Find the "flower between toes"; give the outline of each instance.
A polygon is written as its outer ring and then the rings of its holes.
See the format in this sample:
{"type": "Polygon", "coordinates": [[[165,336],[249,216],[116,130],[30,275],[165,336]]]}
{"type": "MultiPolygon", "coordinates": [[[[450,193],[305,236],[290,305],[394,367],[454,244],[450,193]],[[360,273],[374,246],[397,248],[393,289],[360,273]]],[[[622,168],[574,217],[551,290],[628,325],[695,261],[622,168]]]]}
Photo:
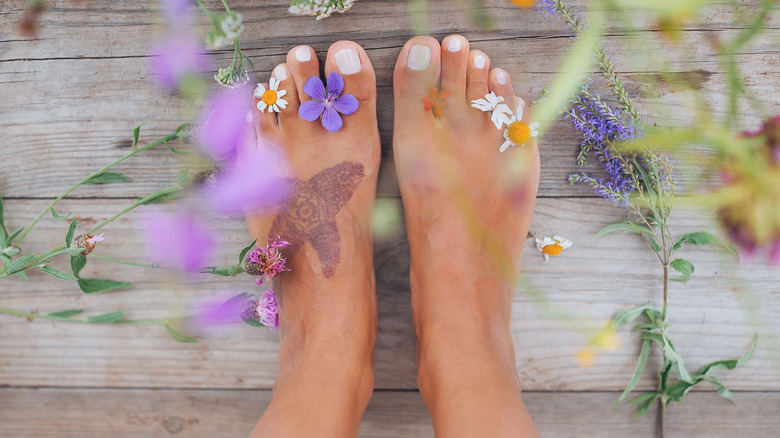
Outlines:
{"type": "Polygon", "coordinates": [[[314,121],[321,117],[322,126],[330,132],[337,132],[343,125],[343,121],[339,113],[345,115],[352,115],[357,109],[359,104],[356,98],[350,94],[341,95],[344,85],[343,77],[336,73],[331,73],[327,79],[327,89],[319,77],[310,77],[304,85],[304,92],[313,99],[302,103],[299,109],[299,116],[308,121],[314,121]]]}

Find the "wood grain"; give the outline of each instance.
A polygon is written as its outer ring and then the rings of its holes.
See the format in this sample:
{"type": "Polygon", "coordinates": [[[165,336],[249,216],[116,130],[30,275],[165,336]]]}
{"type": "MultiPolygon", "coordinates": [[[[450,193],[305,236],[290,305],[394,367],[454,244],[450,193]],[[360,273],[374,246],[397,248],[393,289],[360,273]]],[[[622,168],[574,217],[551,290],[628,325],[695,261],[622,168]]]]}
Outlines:
{"type": "MultiPolygon", "coordinates": [[[[271,393],[265,390],[154,390],[19,388],[0,388],[0,436],[63,437],[142,437],[147,438],[176,436],[209,438],[217,436],[228,438],[247,436],[269,402],[271,393]]],[[[607,392],[585,393],[563,392],[559,393],[525,392],[523,398],[543,437],[622,438],[626,437],[649,438],[654,436],[654,410],[639,420],[632,418],[630,408],[622,407],[607,411],[618,394],[607,392]]],[[[740,403],[735,407],[712,392],[690,394],[682,404],[673,404],[668,411],[666,430],[668,436],[692,438],[768,437],[774,436],[780,424],[776,414],[780,408],[780,393],[746,392],[735,394],[740,403]]],[[[416,438],[433,437],[431,422],[421,398],[417,392],[375,392],[361,423],[360,438],[416,438]]]]}
{"type": "MultiPolygon", "coordinates": [[[[222,339],[209,339],[197,344],[177,344],[158,326],[91,326],[43,321],[28,322],[24,319],[0,314],[0,385],[114,387],[223,388],[271,388],[276,369],[277,335],[247,326],[222,339]]],[[[529,237],[521,271],[544,291],[555,308],[577,316],[592,326],[602,325],[614,312],[650,301],[658,302],[661,296],[660,267],[636,236],[609,235],[587,244],[598,229],[621,218],[621,212],[595,199],[539,199],[531,231],[539,235],[562,234],[575,242],[572,248],[546,264],[529,237]]],[[[695,263],[696,271],[689,285],[672,284],[670,298],[671,337],[692,370],[714,359],[737,357],[747,350],[757,323],[762,333],[762,346],[752,361],[736,371],[721,374],[726,384],[738,390],[780,389],[766,350],[780,327],[780,272],[758,262],[743,265],[740,271],[750,288],[736,295],[736,285],[725,276],[732,263],[710,248],[686,249],[679,254],[695,263]],[[755,314],[741,307],[751,296],[761,303],[755,314]]],[[[11,278],[0,284],[0,307],[43,313],[71,308],[84,308],[96,313],[123,309],[132,318],[160,318],[183,313],[194,297],[225,289],[255,291],[252,279],[205,276],[182,283],[161,272],[91,260],[82,275],[133,282],[134,290],[98,295],[84,295],[72,284],[33,272],[28,282],[11,278]]],[[[621,349],[601,353],[594,368],[579,368],[573,358],[588,338],[554,313],[543,310],[521,289],[515,296],[512,330],[521,380],[527,390],[618,390],[630,379],[638,350],[627,328],[620,333],[621,349]]],[[[375,258],[381,327],[376,352],[376,388],[415,388],[414,340],[409,307],[409,253],[402,229],[376,243],[375,258]]],[[[138,232],[137,214],[130,214],[104,229],[107,238],[95,252],[132,262],[145,262],[143,241],[138,232]]],[[[205,222],[219,230],[223,243],[214,263],[230,264],[249,239],[243,221],[212,217],[205,222]]],[[[83,228],[131,202],[122,200],[67,200],[59,211],[75,211],[83,228]]],[[[68,223],[50,218],[43,221],[25,244],[25,251],[41,252],[62,242],[68,223]]],[[[6,214],[9,227],[21,225],[46,204],[36,201],[7,201],[6,214]]],[[[695,231],[711,225],[699,214],[682,208],[674,215],[675,233],[695,231]]],[[[639,385],[643,390],[655,386],[651,370],[659,364],[655,352],[649,369],[639,385]]],[[[65,259],[53,265],[67,270],[65,259]]]]}

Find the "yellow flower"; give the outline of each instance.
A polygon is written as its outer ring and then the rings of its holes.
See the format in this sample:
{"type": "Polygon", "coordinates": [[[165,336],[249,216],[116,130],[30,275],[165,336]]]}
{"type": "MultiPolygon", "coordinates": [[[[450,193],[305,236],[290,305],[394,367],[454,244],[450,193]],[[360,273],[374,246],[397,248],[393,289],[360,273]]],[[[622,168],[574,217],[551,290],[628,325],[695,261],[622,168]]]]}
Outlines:
{"type": "Polygon", "coordinates": [[[530,9],[534,7],[536,3],[536,0],[511,0],[511,2],[520,7],[526,9],[530,9]]]}
{"type": "Polygon", "coordinates": [[[278,89],[280,81],[272,76],[269,81],[269,89],[266,89],[262,84],[258,84],[253,96],[261,100],[257,104],[257,108],[263,113],[267,107],[270,112],[280,112],[281,110],[286,108],[287,102],[283,97],[287,91],[278,89]]]}
{"type": "Polygon", "coordinates": [[[538,250],[542,252],[545,259],[545,262],[548,261],[550,256],[557,256],[565,249],[567,249],[572,246],[572,242],[561,236],[556,235],[551,237],[536,238],[536,246],[538,250]]]}
{"type": "Polygon", "coordinates": [[[507,127],[504,132],[505,141],[500,147],[499,152],[502,153],[507,150],[511,146],[520,146],[539,135],[538,129],[541,123],[537,122],[533,122],[529,125],[522,121],[524,110],[524,102],[521,100],[514,115],[507,121],[507,127]]]}

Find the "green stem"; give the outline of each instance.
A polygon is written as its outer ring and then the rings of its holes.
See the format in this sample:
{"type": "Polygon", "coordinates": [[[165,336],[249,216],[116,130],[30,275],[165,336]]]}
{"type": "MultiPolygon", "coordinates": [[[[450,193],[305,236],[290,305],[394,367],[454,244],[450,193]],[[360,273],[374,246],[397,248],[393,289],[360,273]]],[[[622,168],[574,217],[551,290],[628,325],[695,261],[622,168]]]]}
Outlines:
{"type": "MultiPolygon", "coordinates": [[[[97,324],[94,322],[90,322],[85,319],[81,319],[66,317],[55,316],[16,311],[11,309],[0,308],[0,313],[3,313],[23,317],[34,318],[67,322],[78,323],[97,324]]],[[[188,317],[170,317],[172,318],[139,320],[122,320],[108,324],[164,324],[173,321],[188,319],[188,317]]]]}
{"type": "Polygon", "coordinates": [[[147,203],[151,200],[165,194],[173,193],[179,188],[175,187],[171,187],[171,188],[160,191],[139,199],[129,206],[118,212],[94,227],[88,230],[86,234],[93,234],[97,231],[115,220],[121,216],[138,207],[147,203]]]}
{"type": "Polygon", "coordinates": [[[226,1],[227,0],[222,0],[222,3],[226,10],[228,14],[233,14],[231,10],[226,1]]]}
{"type": "Polygon", "coordinates": [[[162,139],[160,139],[145,146],[138,148],[109,164],[94,172],[71,187],[51,202],[34,220],[24,231],[17,240],[16,245],[19,246],[24,239],[46,213],[66,196],[85,183],[89,179],[109,169],[119,163],[137,154],[150,148],[178,138],[178,134],[172,134],[162,139]]]}
{"type": "Polygon", "coordinates": [[[201,0],[196,0],[197,3],[200,8],[207,16],[213,23],[217,23],[215,14],[204,5],[201,0]]]}
{"type": "Polygon", "coordinates": [[[133,266],[149,268],[153,268],[157,269],[159,266],[152,264],[145,264],[129,262],[116,259],[94,253],[88,254],[97,258],[116,263],[121,264],[133,266]]]}
{"type": "MultiPolygon", "coordinates": [[[[57,247],[42,254],[35,260],[29,263],[16,272],[22,272],[36,265],[48,256],[58,251],[65,249],[67,247],[64,245],[60,245],[62,246],[57,247]]],[[[0,279],[7,277],[7,271],[4,267],[0,272],[0,279]]]]}

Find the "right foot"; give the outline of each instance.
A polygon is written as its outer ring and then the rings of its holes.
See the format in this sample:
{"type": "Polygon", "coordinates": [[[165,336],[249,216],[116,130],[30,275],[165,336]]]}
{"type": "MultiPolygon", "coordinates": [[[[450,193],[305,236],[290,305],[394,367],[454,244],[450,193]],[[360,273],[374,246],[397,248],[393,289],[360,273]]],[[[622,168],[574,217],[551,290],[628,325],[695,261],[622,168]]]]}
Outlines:
{"type": "Polygon", "coordinates": [[[258,436],[356,436],[359,419],[373,391],[373,350],[376,338],[377,320],[371,221],[376,191],[380,154],[380,142],[377,123],[375,73],[365,51],[353,41],[340,41],[330,46],[324,68],[326,78],[332,73],[340,73],[344,81],[342,95],[352,94],[360,104],[352,115],[342,115],[343,126],[335,132],[328,132],[319,119],[308,121],[299,116],[299,107],[311,99],[303,87],[311,77],[320,77],[319,63],[313,48],[299,45],[288,53],[287,62],[276,67],[272,74],[280,83],[287,105],[280,113],[255,111],[259,136],[274,139],[284,151],[291,181],[288,195],[279,209],[271,214],[247,214],[248,229],[260,246],[276,234],[292,245],[281,250],[290,270],[272,280],[278,303],[280,343],[279,370],[274,386],[274,398],[255,431],[258,436]]]}
{"type": "MultiPolygon", "coordinates": [[[[482,98],[491,91],[502,97],[514,113],[520,101],[515,95],[507,72],[500,69],[489,70],[490,60],[483,52],[469,49],[468,40],[453,34],[440,43],[430,37],[414,37],[401,50],[394,72],[395,108],[394,153],[405,214],[411,257],[410,273],[412,310],[418,343],[419,361],[418,384],[434,418],[434,427],[445,436],[487,436],[473,416],[464,416],[460,431],[451,428],[453,423],[437,421],[437,416],[454,414],[464,407],[451,400],[460,399],[476,412],[473,402],[487,392],[506,406],[522,406],[510,331],[511,310],[521,251],[529,229],[540,172],[538,149],[535,139],[499,154],[505,136],[490,120],[490,114],[471,107],[471,101],[482,98]],[[449,93],[440,119],[425,108],[424,98],[432,86],[449,93]]],[[[486,412],[481,421],[497,421],[497,428],[504,419],[492,418],[499,413],[486,412]]],[[[530,105],[525,105],[523,121],[530,124],[530,105]]]]}

